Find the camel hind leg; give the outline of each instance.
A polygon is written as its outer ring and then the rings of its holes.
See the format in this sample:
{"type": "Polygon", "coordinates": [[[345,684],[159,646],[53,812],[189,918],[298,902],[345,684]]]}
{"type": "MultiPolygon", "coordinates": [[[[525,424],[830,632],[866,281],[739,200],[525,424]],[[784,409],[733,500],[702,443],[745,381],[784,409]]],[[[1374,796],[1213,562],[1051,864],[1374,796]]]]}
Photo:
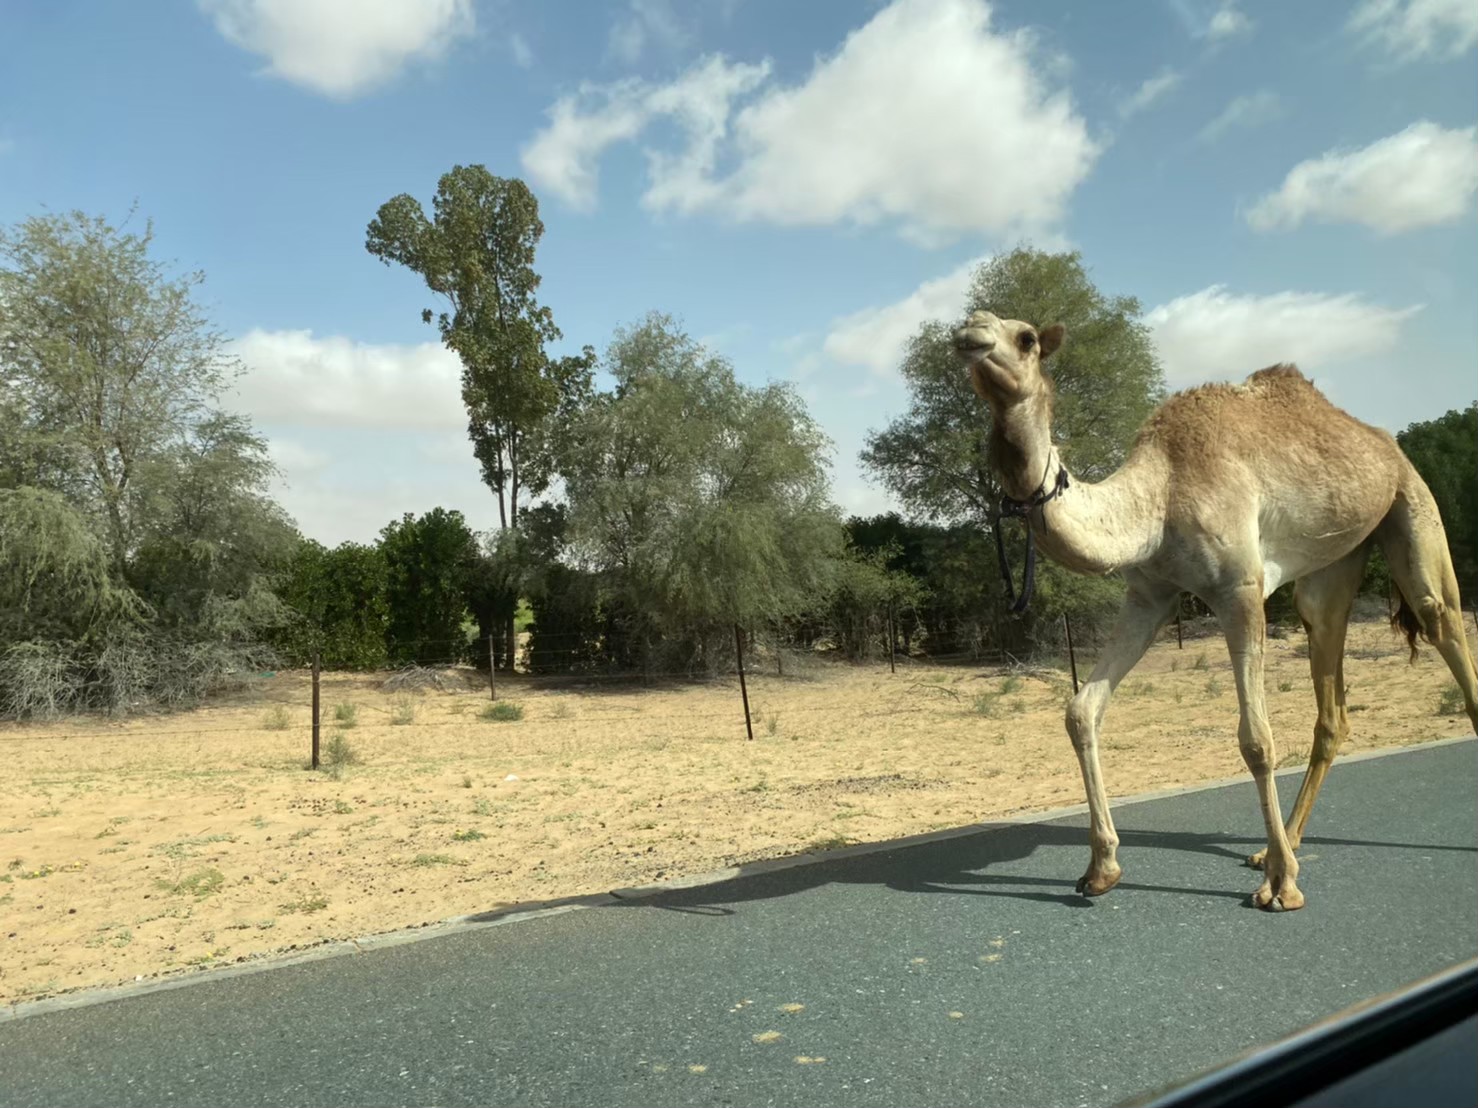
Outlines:
{"type": "Polygon", "coordinates": [[[1414,648],[1418,630],[1441,654],[1461,690],[1469,719],[1478,732],[1478,675],[1463,626],[1461,601],[1445,532],[1435,502],[1426,486],[1413,468],[1386,518],[1377,529],[1377,536],[1401,595],[1403,610],[1400,617],[1414,648]]]}
{"type": "MultiPolygon", "coordinates": [[[[1370,548],[1366,544],[1333,563],[1298,580],[1295,586],[1295,603],[1308,636],[1310,666],[1317,707],[1317,717],[1308,767],[1285,828],[1291,849],[1298,849],[1316,798],[1337,753],[1349,735],[1343,664],[1349,616],[1362,580],[1370,548]]],[[[1262,868],[1266,855],[1265,848],[1252,855],[1247,863],[1254,868],[1262,868]]]]}

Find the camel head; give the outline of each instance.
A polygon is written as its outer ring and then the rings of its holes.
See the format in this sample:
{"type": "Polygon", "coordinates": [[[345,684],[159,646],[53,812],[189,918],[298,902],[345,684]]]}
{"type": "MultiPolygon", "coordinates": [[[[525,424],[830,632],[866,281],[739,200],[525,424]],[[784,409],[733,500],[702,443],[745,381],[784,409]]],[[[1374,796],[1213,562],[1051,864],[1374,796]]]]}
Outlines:
{"type": "Polygon", "coordinates": [[[1014,402],[1036,396],[1050,388],[1041,371],[1040,363],[1056,351],[1063,341],[1066,329],[1059,323],[1039,331],[1029,324],[1015,320],[1002,320],[990,311],[973,311],[963,325],[953,335],[955,350],[970,371],[972,384],[978,394],[988,402],[1014,402]]]}

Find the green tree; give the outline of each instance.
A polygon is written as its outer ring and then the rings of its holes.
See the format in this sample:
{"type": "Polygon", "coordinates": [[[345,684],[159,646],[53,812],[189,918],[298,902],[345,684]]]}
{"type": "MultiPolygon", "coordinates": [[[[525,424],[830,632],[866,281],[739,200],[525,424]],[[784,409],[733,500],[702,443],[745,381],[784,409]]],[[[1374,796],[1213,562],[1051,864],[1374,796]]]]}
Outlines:
{"type": "Polygon", "coordinates": [[[437,507],[417,518],[411,512],[382,529],[380,544],[386,567],[386,596],[388,608],[387,645],[391,662],[441,663],[457,661],[466,656],[468,644],[463,622],[466,616],[470,576],[479,556],[476,541],[460,512],[437,507]]]}
{"type": "Polygon", "coordinates": [[[140,235],[115,228],[102,219],[75,213],[34,217],[0,232],[0,424],[0,472],[16,483],[56,488],[98,521],[115,573],[121,573],[139,538],[142,500],[149,494],[139,475],[173,448],[210,410],[210,405],[238,367],[224,351],[224,337],[209,326],[192,297],[203,276],[197,273],[173,279],[150,255],[152,223],[140,235]]]}
{"type": "Polygon", "coordinates": [[[215,413],[200,421],[178,444],[150,463],[153,470],[140,481],[150,495],[141,519],[138,549],[129,566],[128,579],[152,607],[161,625],[212,638],[253,638],[283,618],[270,582],[285,568],[300,540],[295,527],[269,495],[270,482],[278,473],[267,452],[267,444],[241,416],[215,413]]]}
{"type": "MultiPolygon", "coordinates": [[[[1134,297],[1105,295],[1092,284],[1077,254],[1018,249],[985,262],[977,271],[958,318],[977,308],[1042,325],[1064,323],[1069,337],[1049,368],[1056,391],[1054,435],[1066,464],[1083,480],[1100,481],[1122,464],[1137,429],[1164,395],[1163,373],[1138,301],[1134,297]]],[[[900,498],[905,507],[925,519],[993,528],[1001,490],[987,458],[991,411],[975,394],[952,349],[951,332],[958,320],[925,322],[909,344],[900,370],[910,391],[910,410],[882,430],[871,434],[861,455],[862,464],[900,498]]],[[[1061,568],[1047,562],[1039,566],[1038,581],[1051,616],[1057,598],[1095,610],[1111,603],[1119,585],[1105,580],[1068,583],[1061,568]]],[[[996,578],[993,548],[974,572],[996,578]]],[[[1011,635],[1029,634],[1034,623],[1027,622],[1011,635]]],[[[1019,538],[1008,545],[1019,551],[1019,538]]],[[[998,612],[985,620],[997,623],[998,612]]]]}
{"type": "Polygon", "coordinates": [[[139,614],[137,599],[125,588],[119,588],[110,576],[106,549],[86,519],[55,491],[24,487],[0,489],[0,651],[27,640],[86,641],[117,618],[139,614]]]}
{"type": "Polygon", "coordinates": [[[615,381],[614,390],[595,399],[575,422],[564,472],[571,545],[578,560],[606,576],[609,595],[626,615],[628,631],[647,644],[670,638],[675,648],[699,655],[722,642],[736,624],[750,629],[803,612],[825,590],[843,539],[840,520],[827,495],[826,440],[792,389],[783,383],[751,388],[738,382],[729,363],[692,340],[668,317],[654,313],[634,327],[617,331],[604,365],[615,381]]]}
{"type": "Polygon", "coordinates": [[[278,596],[292,615],[277,630],[274,641],[292,663],[306,666],[317,650],[325,667],[333,669],[371,669],[383,667],[388,660],[387,645],[390,617],[387,562],[381,547],[345,542],[330,550],[312,540],[300,543],[278,586],[278,596]]]}
{"type": "Polygon", "coordinates": [[[1462,596],[1470,606],[1478,601],[1478,402],[1463,409],[1452,410],[1434,420],[1413,423],[1397,435],[1398,442],[1431,491],[1441,514],[1462,596]]]}
{"type": "MultiPolygon", "coordinates": [[[[590,392],[595,352],[587,346],[579,355],[549,359],[544,346],[561,337],[549,309],[536,300],[540,278],[534,268],[536,248],[543,232],[535,196],[520,179],[495,177],[482,165],[457,166],[440,178],[430,219],[414,196],[399,194],[382,205],[368,227],[366,248],[384,262],[401,264],[421,276],[429,290],[443,298],[450,310],[422,312],[423,321],[436,323],[444,343],[462,362],[462,396],[469,415],[469,436],[486,485],[496,493],[501,527],[519,527],[521,497],[543,494],[556,470],[555,453],[560,431],[590,392]]],[[[511,614],[505,624],[508,664],[512,664],[514,634],[511,614]]]]}

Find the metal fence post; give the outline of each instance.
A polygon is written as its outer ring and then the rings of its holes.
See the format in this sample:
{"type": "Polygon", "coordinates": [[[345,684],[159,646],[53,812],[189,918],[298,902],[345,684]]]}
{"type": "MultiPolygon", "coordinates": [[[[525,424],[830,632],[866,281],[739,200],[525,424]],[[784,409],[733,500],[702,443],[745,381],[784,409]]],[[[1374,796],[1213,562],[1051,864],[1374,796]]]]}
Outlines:
{"type": "Polygon", "coordinates": [[[743,633],[736,622],[735,629],[736,652],[739,678],[744,709],[746,729],[748,741],[753,741],[752,723],[745,676],[743,653],[743,633]]]}
{"type": "Polygon", "coordinates": [[[311,770],[320,769],[320,679],[321,659],[319,651],[315,649],[312,666],[312,710],[311,733],[311,770]]]}
{"type": "Polygon", "coordinates": [[[496,689],[495,672],[496,670],[494,648],[494,633],[489,633],[487,637],[488,641],[489,655],[489,678],[490,696],[491,700],[496,701],[496,689]]]}

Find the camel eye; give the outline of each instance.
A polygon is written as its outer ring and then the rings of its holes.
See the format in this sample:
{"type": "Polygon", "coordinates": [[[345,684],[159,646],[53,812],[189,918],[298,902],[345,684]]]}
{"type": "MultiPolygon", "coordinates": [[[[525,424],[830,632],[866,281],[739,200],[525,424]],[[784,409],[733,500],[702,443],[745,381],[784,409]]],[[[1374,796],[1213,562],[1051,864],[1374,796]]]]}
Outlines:
{"type": "Polygon", "coordinates": [[[1030,351],[1034,346],[1036,342],[1036,336],[1030,332],[1024,332],[1020,337],[1019,341],[1023,350],[1030,351]]]}

